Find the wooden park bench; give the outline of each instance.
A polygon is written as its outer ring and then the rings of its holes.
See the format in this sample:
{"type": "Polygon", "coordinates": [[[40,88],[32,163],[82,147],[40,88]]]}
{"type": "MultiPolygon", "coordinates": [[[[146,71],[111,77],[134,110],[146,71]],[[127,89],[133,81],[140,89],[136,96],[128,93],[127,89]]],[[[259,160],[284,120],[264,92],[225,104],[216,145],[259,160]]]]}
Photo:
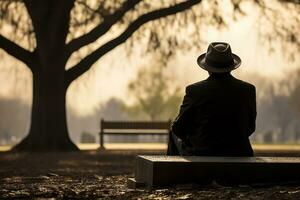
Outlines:
{"type": "Polygon", "coordinates": [[[223,183],[235,184],[268,183],[295,183],[300,184],[300,157],[211,157],[189,156],[185,157],[175,156],[137,156],[136,161],[135,178],[128,180],[128,186],[132,188],[139,186],[150,188],[190,182],[205,183],[211,182],[213,180],[223,183]]]}
{"type": "Polygon", "coordinates": [[[171,121],[152,122],[148,121],[106,121],[102,119],[101,118],[100,131],[100,149],[104,149],[104,135],[137,135],[135,136],[142,135],[168,135],[170,130],[171,121]]]}

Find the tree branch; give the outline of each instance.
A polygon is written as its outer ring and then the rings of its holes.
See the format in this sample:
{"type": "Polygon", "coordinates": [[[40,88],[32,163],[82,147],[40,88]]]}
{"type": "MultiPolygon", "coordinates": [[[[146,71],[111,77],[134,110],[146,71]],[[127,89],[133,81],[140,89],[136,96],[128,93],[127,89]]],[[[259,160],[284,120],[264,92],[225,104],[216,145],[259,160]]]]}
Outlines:
{"type": "Polygon", "coordinates": [[[0,48],[1,48],[5,51],[12,56],[16,58],[24,63],[30,68],[32,67],[30,64],[30,63],[33,53],[25,49],[13,42],[8,39],[2,35],[0,33],[0,48]]]}
{"type": "Polygon", "coordinates": [[[97,26],[88,33],[81,36],[69,42],[67,45],[68,56],[69,56],[74,52],[87,45],[95,41],[100,37],[109,31],[112,26],[121,19],[127,12],[135,7],[142,0],[128,0],[123,3],[121,7],[111,15],[106,17],[102,23],[97,26]]]}
{"type": "Polygon", "coordinates": [[[141,26],[150,21],[156,20],[160,18],[175,14],[183,11],[201,2],[201,0],[188,0],[169,7],[156,10],[140,16],[128,26],[126,30],[114,39],[106,43],[87,56],[74,66],[66,71],[67,79],[67,84],[70,84],[74,80],[87,71],[88,71],[95,62],[104,55],[119,45],[125,42],[128,38],[132,36],[134,32],[138,30],[141,26]]]}
{"type": "Polygon", "coordinates": [[[285,2],[297,4],[300,4],[300,0],[280,0],[281,2],[285,2]]]}

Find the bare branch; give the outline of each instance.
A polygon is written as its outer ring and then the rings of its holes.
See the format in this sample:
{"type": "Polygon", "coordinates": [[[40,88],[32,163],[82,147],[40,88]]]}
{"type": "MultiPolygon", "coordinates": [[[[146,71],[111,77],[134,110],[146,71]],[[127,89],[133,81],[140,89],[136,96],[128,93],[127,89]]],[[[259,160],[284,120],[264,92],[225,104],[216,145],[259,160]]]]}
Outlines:
{"type": "Polygon", "coordinates": [[[87,56],[83,59],[77,64],[68,70],[66,71],[67,79],[67,84],[70,84],[71,82],[90,69],[93,64],[100,58],[107,53],[119,45],[123,43],[129,38],[131,37],[134,32],[138,30],[141,26],[150,21],[156,20],[160,18],[175,14],[184,11],[197,4],[201,2],[201,0],[188,0],[169,7],[156,10],[140,16],[128,26],[126,30],[114,39],[106,43],[87,56]]]}
{"type": "Polygon", "coordinates": [[[292,3],[296,4],[300,4],[300,0],[279,0],[282,2],[292,3]]]}
{"type": "Polygon", "coordinates": [[[0,48],[1,48],[9,54],[14,57],[23,62],[30,68],[33,66],[30,66],[30,61],[32,57],[33,53],[27,50],[13,42],[8,39],[2,35],[0,33],[0,48]]]}
{"type": "Polygon", "coordinates": [[[88,33],[81,36],[71,41],[67,45],[68,56],[69,56],[74,52],[87,45],[95,41],[100,37],[109,31],[111,27],[123,17],[127,12],[135,7],[142,0],[127,0],[127,1],[123,3],[121,7],[112,15],[111,16],[107,16],[102,23],[97,26],[88,33]]]}

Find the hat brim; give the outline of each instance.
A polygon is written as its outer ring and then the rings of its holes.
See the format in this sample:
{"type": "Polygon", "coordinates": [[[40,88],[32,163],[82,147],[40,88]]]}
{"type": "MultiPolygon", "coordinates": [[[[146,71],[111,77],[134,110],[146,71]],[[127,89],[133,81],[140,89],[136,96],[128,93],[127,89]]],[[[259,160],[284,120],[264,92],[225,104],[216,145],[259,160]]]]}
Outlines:
{"type": "Polygon", "coordinates": [[[232,54],[233,60],[234,60],[233,64],[227,67],[222,68],[218,68],[213,66],[208,65],[205,61],[205,57],[206,53],[201,55],[200,55],[197,60],[197,64],[202,68],[207,71],[215,73],[222,73],[229,72],[236,69],[241,65],[241,61],[240,57],[234,54],[232,54]]]}

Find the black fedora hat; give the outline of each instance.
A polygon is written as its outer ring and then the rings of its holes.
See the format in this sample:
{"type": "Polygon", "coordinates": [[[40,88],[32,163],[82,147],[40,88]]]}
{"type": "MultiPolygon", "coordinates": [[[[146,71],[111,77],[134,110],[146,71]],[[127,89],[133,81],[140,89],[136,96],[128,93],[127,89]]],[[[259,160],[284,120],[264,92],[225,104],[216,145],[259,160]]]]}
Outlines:
{"type": "Polygon", "coordinates": [[[209,46],[206,53],[203,54],[198,57],[197,62],[200,67],[210,72],[219,73],[229,72],[239,67],[241,63],[241,61],[240,57],[232,53],[230,45],[228,43],[220,42],[214,42],[209,45],[209,46]]]}

